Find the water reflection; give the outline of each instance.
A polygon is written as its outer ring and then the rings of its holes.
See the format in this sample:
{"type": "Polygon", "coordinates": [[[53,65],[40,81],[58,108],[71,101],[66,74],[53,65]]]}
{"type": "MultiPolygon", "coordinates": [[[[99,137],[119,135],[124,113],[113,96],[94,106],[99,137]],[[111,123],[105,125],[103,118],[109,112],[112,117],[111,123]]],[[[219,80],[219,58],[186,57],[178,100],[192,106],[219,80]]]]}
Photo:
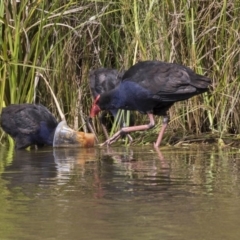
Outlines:
{"type": "MultiPolygon", "coordinates": [[[[209,195],[213,194],[217,191],[227,190],[230,181],[233,186],[237,187],[239,180],[239,153],[220,152],[221,154],[199,149],[190,150],[178,149],[170,150],[161,152],[145,148],[107,148],[99,149],[95,148],[89,149],[56,149],[48,148],[41,151],[17,151],[12,154],[12,163],[6,167],[2,174],[2,178],[8,182],[8,188],[20,187],[24,193],[28,193],[33,194],[32,189],[27,189],[34,187],[38,195],[38,190],[54,186],[55,190],[58,189],[69,191],[77,190],[80,184],[82,188],[83,194],[93,193],[93,196],[108,198],[115,200],[135,201],[136,198],[151,201],[151,197],[156,198],[164,195],[178,195],[205,194],[209,195]],[[144,199],[144,195],[147,195],[147,199],[144,199]]],[[[239,194],[234,192],[231,194],[239,194]]]]}
{"type": "Polygon", "coordinates": [[[114,148],[70,149],[58,149],[46,148],[40,151],[1,151],[0,206],[0,239],[16,239],[14,232],[18,232],[18,239],[79,239],[79,235],[84,239],[208,239],[239,239],[240,235],[239,224],[240,202],[240,186],[239,182],[240,166],[240,153],[238,149],[224,150],[212,148],[171,148],[156,152],[150,147],[134,147],[128,148],[122,147],[114,148]],[[228,234],[224,229],[228,228],[228,234]]]}
{"type": "Polygon", "coordinates": [[[163,156],[159,156],[153,151],[149,150],[143,154],[134,149],[114,149],[110,148],[102,151],[99,163],[98,176],[99,180],[101,183],[102,197],[119,201],[136,201],[137,199],[145,201],[149,201],[154,194],[156,198],[156,193],[163,194],[163,192],[168,186],[170,182],[169,173],[170,175],[170,169],[168,163],[164,160],[163,156]],[[142,198],[146,195],[146,199],[142,198]]]}
{"type": "MultiPolygon", "coordinates": [[[[230,181],[233,186],[238,187],[239,179],[239,153],[220,152],[221,154],[200,149],[189,150],[179,149],[170,150],[161,152],[145,148],[109,148],[99,149],[95,148],[89,149],[56,149],[48,148],[42,151],[17,151],[12,154],[12,163],[6,167],[2,174],[2,178],[8,182],[8,188],[20,187],[24,193],[33,194],[32,189],[33,185],[38,195],[40,189],[44,189],[48,186],[63,190],[65,184],[65,190],[78,190],[79,186],[83,187],[83,194],[93,193],[93,196],[108,198],[115,200],[135,201],[136,198],[151,201],[151,197],[156,198],[165,195],[180,195],[205,194],[209,195],[213,194],[217,191],[227,190],[230,181]],[[147,199],[144,199],[144,195],[147,195],[147,199]]],[[[238,191],[231,194],[238,194],[238,191]]]]}

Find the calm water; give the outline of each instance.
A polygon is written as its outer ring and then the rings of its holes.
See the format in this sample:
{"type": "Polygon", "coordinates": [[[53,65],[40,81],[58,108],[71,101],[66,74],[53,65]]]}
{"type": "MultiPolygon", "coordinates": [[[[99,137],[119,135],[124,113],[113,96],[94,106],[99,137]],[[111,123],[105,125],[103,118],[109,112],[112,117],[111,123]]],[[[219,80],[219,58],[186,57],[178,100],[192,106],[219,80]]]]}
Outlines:
{"type": "Polygon", "coordinates": [[[99,240],[120,240],[124,239],[135,240],[159,239],[184,240],[207,240],[218,239],[229,240],[240,240],[240,151],[236,149],[227,149],[221,150],[211,147],[164,148],[161,153],[154,151],[152,147],[145,148],[139,147],[130,148],[78,149],[54,149],[48,148],[37,151],[11,151],[2,147],[0,151],[0,239],[30,240],[35,239],[64,240],[68,239],[99,240]]]}

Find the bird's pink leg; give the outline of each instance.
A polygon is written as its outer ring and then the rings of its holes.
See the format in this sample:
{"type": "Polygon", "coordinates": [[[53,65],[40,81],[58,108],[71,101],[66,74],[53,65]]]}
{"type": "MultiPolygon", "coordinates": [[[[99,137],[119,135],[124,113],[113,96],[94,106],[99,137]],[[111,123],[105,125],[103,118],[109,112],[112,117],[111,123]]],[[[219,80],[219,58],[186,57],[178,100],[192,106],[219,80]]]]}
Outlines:
{"type": "Polygon", "coordinates": [[[103,131],[104,134],[106,139],[110,138],[109,137],[106,127],[102,122],[101,124],[103,131]]]}
{"type": "Polygon", "coordinates": [[[100,144],[100,146],[109,145],[113,143],[114,142],[119,139],[122,133],[127,133],[135,131],[138,131],[147,130],[154,127],[155,123],[154,118],[152,113],[148,113],[148,115],[150,122],[149,124],[141,125],[138,126],[124,127],[119,131],[116,133],[110,138],[106,141],[104,143],[100,144]]]}
{"type": "Polygon", "coordinates": [[[164,133],[168,125],[168,123],[169,119],[166,115],[163,120],[163,124],[158,136],[156,143],[154,143],[154,147],[157,148],[158,148],[161,143],[164,133]]]}

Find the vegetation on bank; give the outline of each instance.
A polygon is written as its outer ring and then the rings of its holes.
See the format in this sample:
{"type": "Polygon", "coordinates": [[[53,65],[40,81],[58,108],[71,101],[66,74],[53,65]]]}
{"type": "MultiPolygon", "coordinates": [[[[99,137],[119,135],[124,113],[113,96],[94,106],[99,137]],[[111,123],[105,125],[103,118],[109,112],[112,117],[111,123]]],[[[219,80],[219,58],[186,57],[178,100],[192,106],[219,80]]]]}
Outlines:
{"type": "MultiPolygon", "coordinates": [[[[212,131],[220,137],[228,133],[240,134],[240,101],[239,97],[240,87],[240,4],[238,0],[215,0],[211,1],[195,0],[166,0],[162,1],[154,0],[143,1],[135,0],[91,1],[87,0],[77,1],[56,0],[52,1],[30,0],[5,0],[0,2],[0,109],[12,103],[38,102],[44,105],[58,117],[58,112],[50,91],[43,78],[47,80],[54,92],[70,126],[76,129],[86,131],[85,118],[88,115],[92,100],[88,83],[88,74],[90,69],[98,68],[102,66],[120,69],[126,69],[138,61],[152,59],[180,63],[190,67],[199,73],[209,76],[212,80],[212,86],[209,92],[185,102],[179,102],[172,107],[169,113],[171,121],[170,128],[188,132],[198,134],[203,132],[212,131]]],[[[139,142],[147,142],[150,135],[158,132],[158,128],[149,131],[149,135],[144,135],[145,140],[139,135],[139,142]]],[[[135,113],[138,120],[144,121],[141,114],[135,113]]],[[[162,119],[156,117],[157,126],[161,125],[162,119]]]]}

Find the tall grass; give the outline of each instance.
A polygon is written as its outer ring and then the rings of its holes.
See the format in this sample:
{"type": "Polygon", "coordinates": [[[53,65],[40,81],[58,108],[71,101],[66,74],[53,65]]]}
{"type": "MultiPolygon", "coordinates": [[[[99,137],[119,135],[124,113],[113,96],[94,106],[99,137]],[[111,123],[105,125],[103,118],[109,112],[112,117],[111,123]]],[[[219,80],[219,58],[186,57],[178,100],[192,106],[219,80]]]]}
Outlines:
{"type": "MultiPolygon", "coordinates": [[[[190,67],[199,73],[209,76],[212,80],[212,86],[209,93],[194,98],[186,102],[181,102],[174,105],[169,112],[172,128],[190,132],[199,133],[206,131],[215,131],[221,136],[226,133],[240,133],[239,111],[240,71],[240,27],[239,23],[240,9],[239,1],[235,0],[224,1],[216,0],[211,1],[191,0],[169,0],[159,1],[155,0],[141,1],[134,0],[92,1],[72,1],[56,0],[51,2],[43,1],[31,1],[24,0],[19,2],[7,0],[0,2],[0,79],[0,108],[12,103],[32,102],[36,90],[36,101],[46,105],[51,111],[57,115],[57,111],[49,91],[44,82],[40,80],[35,91],[34,80],[37,72],[43,74],[48,80],[58,99],[68,121],[69,125],[77,129],[86,130],[84,126],[84,116],[88,114],[91,103],[91,97],[88,84],[88,74],[89,70],[100,66],[126,69],[138,61],[150,59],[181,63],[190,67]]],[[[142,115],[136,114],[138,121],[144,121],[142,115]]],[[[159,126],[162,118],[156,118],[159,126]]],[[[156,128],[149,133],[157,133],[156,128]]]]}

